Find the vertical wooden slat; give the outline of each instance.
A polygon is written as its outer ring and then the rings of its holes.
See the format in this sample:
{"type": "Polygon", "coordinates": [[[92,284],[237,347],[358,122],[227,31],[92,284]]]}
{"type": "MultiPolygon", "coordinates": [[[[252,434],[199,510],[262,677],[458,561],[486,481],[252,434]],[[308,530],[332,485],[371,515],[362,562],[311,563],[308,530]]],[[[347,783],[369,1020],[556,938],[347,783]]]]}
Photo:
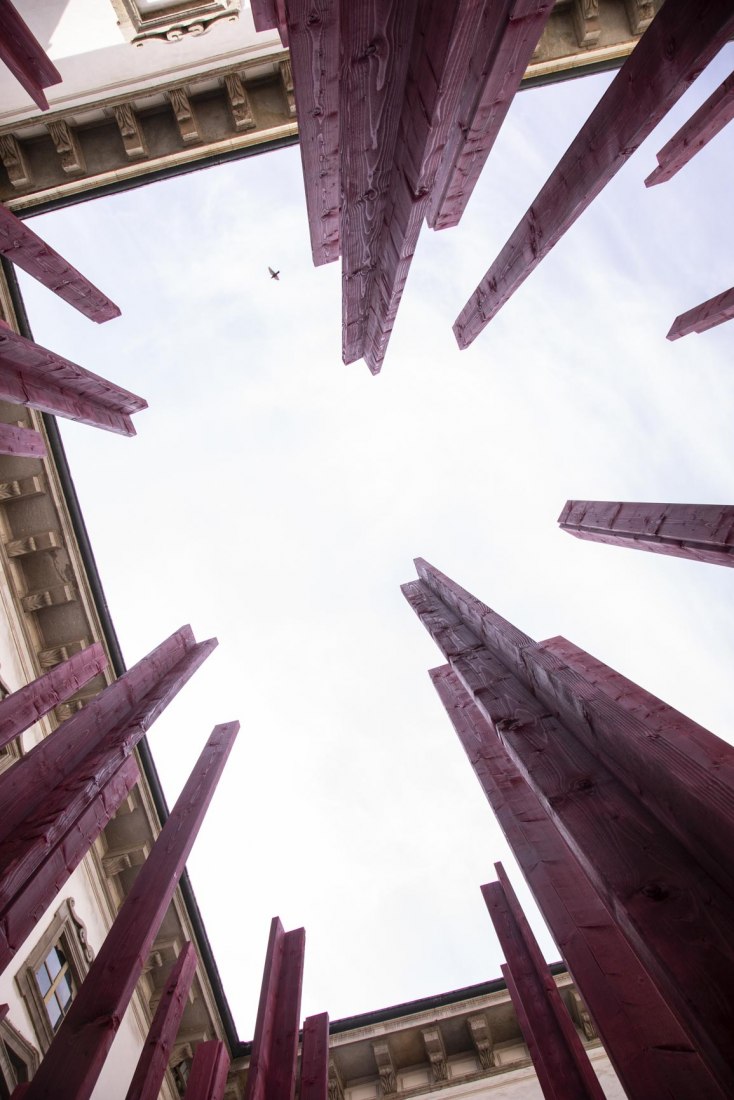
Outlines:
{"type": "Polygon", "coordinates": [[[230,1060],[225,1044],[217,1039],[199,1043],[195,1050],[189,1080],[184,1095],[184,1100],[222,1100],[226,1083],[230,1060]]]}
{"type": "Polygon", "coordinates": [[[704,332],[734,318],[734,288],[730,288],[677,316],[667,334],[667,339],[673,341],[685,335],[704,332]]]}
{"type": "Polygon", "coordinates": [[[60,1027],[28,1091],[28,1100],[87,1100],[90,1096],[166,912],[238,731],[239,724],[234,722],[216,726],[122,907],[87,976],[60,1027]]]}
{"type": "Polygon", "coordinates": [[[62,77],[19,14],[10,0],[2,0],[0,7],[0,58],[21,84],[41,110],[48,110],[48,104],[43,89],[61,82],[62,77]]]}
{"type": "Polygon", "coordinates": [[[46,456],[47,452],[45,443],[40,433],[34,430],[2,422],[0,426],[0,454],[21,457],[37,457],[42,458],[46,456]]]}
{"type": "Polygon", "coordinates": [[[186,1005],[189,991],[197,966],[196,952],[193,944],[187,941],[172,968],[159,1002],[133,1077],[126,1096],[126,1100],[157,1100],[186,1005]]]}
{"type": "Polygon", "coordinates": [[[292,1100],[294,1094],[300,1012],[300,1006],[305,940],[305,931],[301,928],[285,933],[279,918],[274,917],[271,926],[245,1094],[245,1100],[292,1100]]]}
{"type": "Polygon", "coordinates": [[[328,1100],[329,1019],[327,1012],[307,1017],[303,1026],[300,1083],[300,1100],[328,1100]]]}
{"type": "Polygon", "coordinates": [[[645,185],[649,187],[669,180],[683,167],[734,118],[734,73],[726,79],[657,154],[658,166],[645,180],[645,185]]]}

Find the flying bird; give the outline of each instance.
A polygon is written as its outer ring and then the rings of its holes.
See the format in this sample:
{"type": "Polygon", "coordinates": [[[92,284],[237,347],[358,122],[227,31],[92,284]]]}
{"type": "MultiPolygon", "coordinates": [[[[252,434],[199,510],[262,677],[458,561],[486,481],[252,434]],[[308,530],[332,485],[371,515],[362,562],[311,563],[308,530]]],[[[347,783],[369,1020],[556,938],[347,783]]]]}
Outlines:
{"type": "Polygon", "coordinates": [[[270,274],[271,279],[279,281],[280,270],[274,271],[271,267],[267,267],[270,274]]]}

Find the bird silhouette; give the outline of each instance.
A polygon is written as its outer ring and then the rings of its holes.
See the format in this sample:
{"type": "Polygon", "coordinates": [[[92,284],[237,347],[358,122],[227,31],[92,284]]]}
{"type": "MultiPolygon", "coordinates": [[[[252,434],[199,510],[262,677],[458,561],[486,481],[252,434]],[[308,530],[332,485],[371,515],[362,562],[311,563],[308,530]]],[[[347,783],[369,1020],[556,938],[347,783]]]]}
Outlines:
{"type": "Polygon", "coordinates": [[[267,267],[270,274],[271,279],[279,281],[280,270],[274,271],[271,267],[267,267]]]}

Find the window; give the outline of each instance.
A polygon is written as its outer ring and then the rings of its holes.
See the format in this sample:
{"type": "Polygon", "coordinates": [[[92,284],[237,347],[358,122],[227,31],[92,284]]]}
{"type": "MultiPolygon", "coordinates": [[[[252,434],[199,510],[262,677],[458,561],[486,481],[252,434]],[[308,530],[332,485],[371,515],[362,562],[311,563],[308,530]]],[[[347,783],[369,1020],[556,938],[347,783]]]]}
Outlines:
{"type": "Polygon", "coordinates": [[[41,964],[35,971],[35,978],[53,1031],[56,1031],[71,1002],[76,990],[72,971],[66,954],[67,950],[63,935],[51,949],[41,964]]]}
{"type": "Polygon", "coordinates": [[[0,1100],[9,1100],[17,1085],[28,1081],[32,1078],[40,1063],[38,1051],[6,1020],[0,1022],[0,1100]]]}

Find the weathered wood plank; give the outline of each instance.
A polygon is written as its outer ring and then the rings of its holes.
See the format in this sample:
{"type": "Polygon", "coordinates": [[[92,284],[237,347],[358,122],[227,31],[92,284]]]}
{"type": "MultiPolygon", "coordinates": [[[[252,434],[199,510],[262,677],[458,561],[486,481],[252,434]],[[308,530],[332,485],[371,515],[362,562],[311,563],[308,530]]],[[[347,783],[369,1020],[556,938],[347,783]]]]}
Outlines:
{"type": "Polygon", "coordinates": [[[107,658],[101,643],[95,643],[61,663],[29,684],[0,700],[0,749],[8,744],[56,706],[68,699],[107,667],[107,658]]]}
{"type": "Polygon", "coordinates": [[[239,724],[235,722],[216,726],[121,908],[113,925],[30,1085],[26,1100],[89,1100],[97,1079],[169,905],[238,731],[239,724]]]}
{"type": "Polygon", "coordinates": [[[285,0],[251,0],[251,10],[256,30],[260,32],[272,29],[278,29],[283,47],[288,47],[289,43],[287,27],[286,4],[285,0]]]}
{"type": "Polygon", "coordinates": [[[289,0],[287,7],[288,31],[298,126],[313,262],[316,267],[337,260],[340,254],[339,230],[340,188],[339,155],[339,0],[289,0]]]}
{"type": "Polygon", "coordinates": [[[199,1043],[195,1049],[189,1080],[184,1095],[184,1100],[223,1100],[230,1060],[225,1044],[218,1039],[199,1043]]]}
{"type": "Polygon", "coordinates": [[[120,309],[114,303],[21,220],[0,203],[0,253],[89,318],[99,323],[104,322],[120,315],[120,309]]]}
{"type": "Polygon", "coordinates": [[[734,318],[734,288],[730,288],[676,317],[667,335],[667,339],[672,341],[693,333],[701,333],[734,318]]]}
{"type": "Polygon", "coordinates": [[[299,1100],[328,1100],[329,1021],[328,1012],[306,1017],[303,1027],[299,1100]]]}
{"type": "Polygon", "coordinates": [[[647,1100],[656,1095],[693,1100],[703,1095],[725,1100],[691,1041],[677,1021],[558,831],[455,673],[447,665],[430,671],[430,676],[470,762],[576,984],[581,992],[618,1076],[630,1100],[647,1100]]]}
{"type": "Polygon", "coordinates": [[[645,180],[645,185],[649,187],[669,180],[683,167],[734,118],[734,73],[726,79],[657,154],[658,166],[645,180]]]}
{"type": "Polygon", "coordinates": [[[734,506],[657,503],[588,501],[568,500],[558,520],[561,528],[581,540],[628,547],[666,555],[734,567],[734,506]]]}
{"type": "Polygon", "coordinates": [[[427,211],[428,224],[436,230],[458,224],[493,146],[553,7],[553,0],[503,0],[486,4],[476,31],[475,48],[466,72],[460,107],[441,161],[427,211]]]}
{"type": "Polygon", "coordinates": [[[342,253],[342,355],[346,364],[364,357],[371,288],[385,217],[385,205],[391,178],[399,121],[417,8],[417,0],[341,0],[342,65],[339,91],[341,204],[339,233],[342,253]]]}
{"type": "Polygon", "coordinates": [[[454,323],[454,333],[461,349],[469,345],[572,225],[734,33],[734,12],[730,0],[705,0],[693,5],[687,0],[667,0],[650,25],[587,120],[454,323]]]}
{"type": "Polygon", "coordinates": [[[44,93],[44,88],[61,83],[62,77],[13,5],[10,0],[4,0],[0,7],[0,58],[28,93],[41,110],[47,110],[49,106],[44,93]]]}
{"type": "Polygon", "coordinates": [[[528,1044],[544,1097],[548,1100],[604,1100],[604,1094],[560,995],[552,975],[543,957],[501,864],[495,864],[498,881],[482,885],[481,890],[507,963],[503,969],[525,1038],[528,1044]]]}
{"type": "Polygon", "coordinates": [[[11,424],[0,422],[0,454],[22,457],[45,457],[47,452],[45,443],[40,433],[34,430],[11,424]]]}

